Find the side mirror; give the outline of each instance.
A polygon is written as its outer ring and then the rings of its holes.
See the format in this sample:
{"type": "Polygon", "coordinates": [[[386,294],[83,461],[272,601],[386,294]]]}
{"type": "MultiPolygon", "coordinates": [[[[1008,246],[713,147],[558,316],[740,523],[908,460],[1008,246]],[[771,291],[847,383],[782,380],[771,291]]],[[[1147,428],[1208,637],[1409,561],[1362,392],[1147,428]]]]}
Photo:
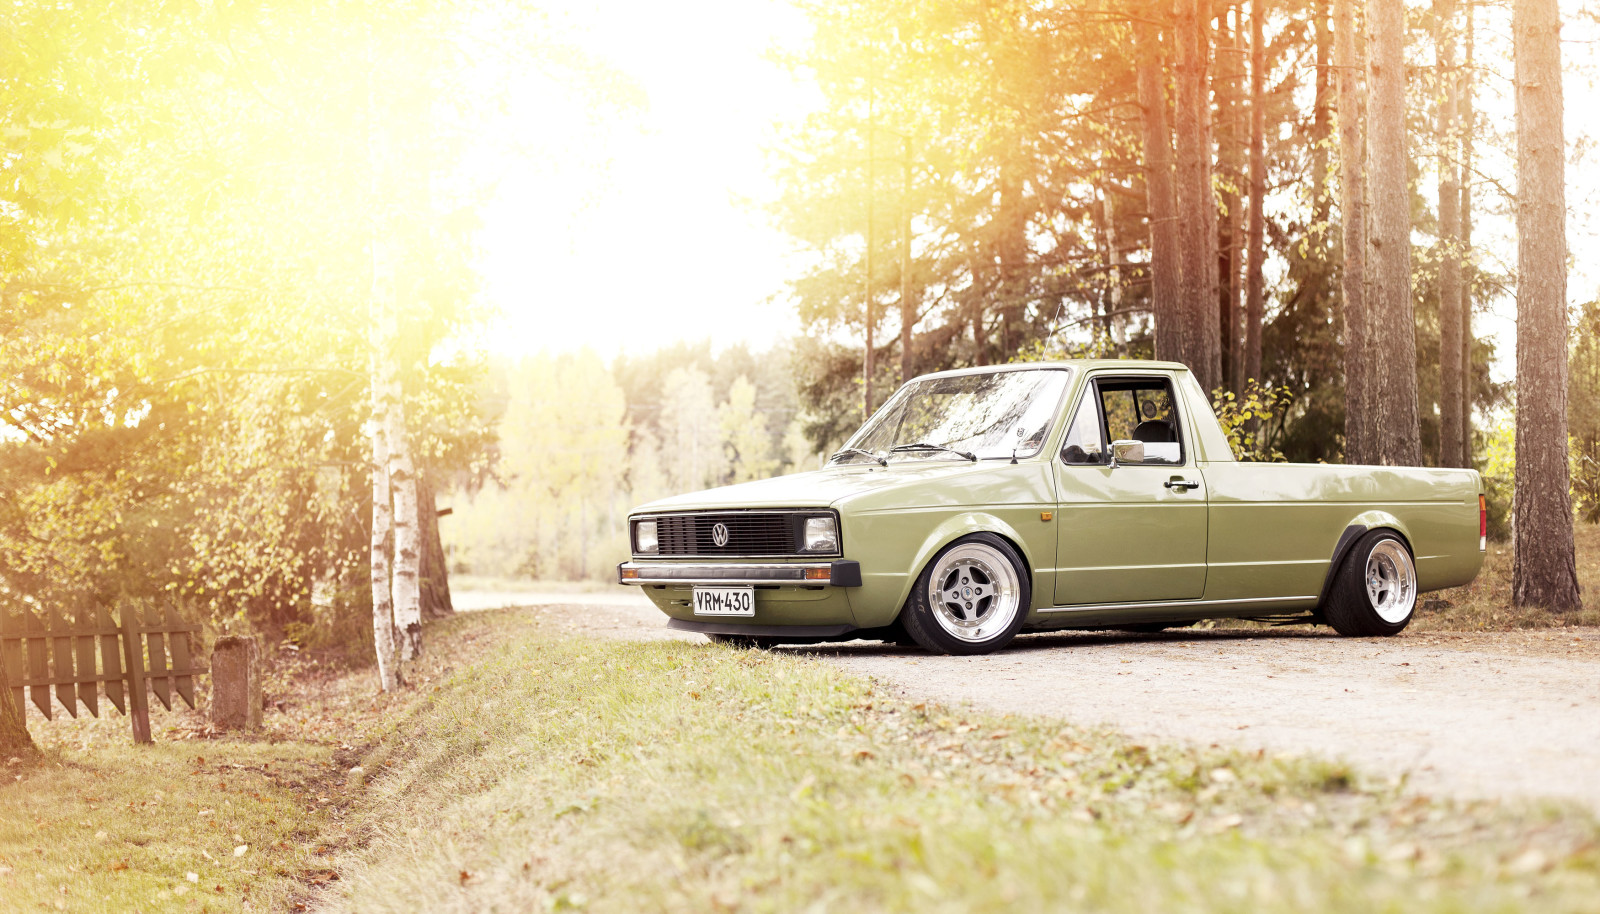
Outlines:
{"type": "Polygon", "coordinates": [[[1145,459],[1145,446],[1143,442],[1134,440],[1117,440],[1112,443],[1112,452],[1111,467],[1115,467],[1123,463],[1142,463],[1145,459]]]}

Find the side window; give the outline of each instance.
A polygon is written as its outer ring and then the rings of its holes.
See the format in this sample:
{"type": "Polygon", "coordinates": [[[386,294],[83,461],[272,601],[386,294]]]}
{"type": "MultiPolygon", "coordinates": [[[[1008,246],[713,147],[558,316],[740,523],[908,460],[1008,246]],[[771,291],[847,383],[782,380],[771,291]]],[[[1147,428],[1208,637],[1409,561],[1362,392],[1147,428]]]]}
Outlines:
{"type": "Polygon", "coordinates": [[[1098,381],[1096,386],[1105,420],[1105,433],[1110,441],[1135,440],[1145,443],[1145,465],[1178,465],[1183,463],[1182,437],[1174,398],[1169,380],[1162,378],[1138,378],[1134,379],[1110,379],[1098,381]]]}
{"type": "Polygon", "coordinates": [[[1063,462],[1070,465],[1100,465],[1106,463],[1106,449],[1102,441],[1100,417],[1092,384],[1081,399],[1063,444],[1062,457],[1063,462]]]}

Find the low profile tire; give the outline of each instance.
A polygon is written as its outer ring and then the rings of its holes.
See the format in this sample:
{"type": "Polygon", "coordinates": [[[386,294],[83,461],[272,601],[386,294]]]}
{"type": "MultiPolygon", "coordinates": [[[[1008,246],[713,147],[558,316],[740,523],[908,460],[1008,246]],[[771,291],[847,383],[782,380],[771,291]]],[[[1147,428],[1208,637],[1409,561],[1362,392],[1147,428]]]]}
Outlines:
{"type": "Polygon", "coordinates": [[[707,633],[706,637],[714,644],[722,645],[736,649],[752,649],[767,650],[782,642],[778,638],[769,636],[754,636],[707,633]]]}
{"type": "Polygon", "coordinates": [[[1009,543],[997,536],[985,533],[969,535],[945,547],[929,562],[915,582],[900,620],[906,631],[917,644],[931,652],[958,655],[984,654],[999,650],[1011,642],[1021,628],[1031,602],[1031,585],[1021,558],[1009,543]]]}
{"type": "Polygon", "coordinates": [[[1326,620],[1340,635],[1352,637],[1393,636],[1404,630],[1413,616],[1418,597],[1417,576],[1413,557],[1405,542],[1393,531],[1379,529],[1365,534],[1351,550],[1338,571],[1325,612],[1326,620]]]}

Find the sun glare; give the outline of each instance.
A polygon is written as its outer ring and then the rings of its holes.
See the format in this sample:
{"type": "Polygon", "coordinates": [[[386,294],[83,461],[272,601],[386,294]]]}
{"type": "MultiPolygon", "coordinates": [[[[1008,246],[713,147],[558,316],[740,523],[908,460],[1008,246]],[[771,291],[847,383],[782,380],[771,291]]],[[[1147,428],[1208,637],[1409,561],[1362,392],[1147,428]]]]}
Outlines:
{"type": "Polygon", "coordinates": [[[582,87],[549,72],[525,71],[513,83],[505,134],[484,145],[468,166],[498,177],[497,190],[483,211],[480,268],[485,302],[496,312],[485,341],[489,350],[507,354],[592,347],[608,357],[625,350],[652,349],[669,340],[710,338],[719,347],[742,341],[764,346],[795,330],[793,310],[776,298],[783,288],[789,244],[758,209],[774,193],[761,150],[773,124],[803,117],[814,97],[766,56],[769,49],[804,41],[809,27],[799,12],[781,0],[665,6],[615,0],[598,4],[571,3],[552,11],[552,20],[575,47],[637,88],[638,106],[614,108],[589,102],[582,87]]]}

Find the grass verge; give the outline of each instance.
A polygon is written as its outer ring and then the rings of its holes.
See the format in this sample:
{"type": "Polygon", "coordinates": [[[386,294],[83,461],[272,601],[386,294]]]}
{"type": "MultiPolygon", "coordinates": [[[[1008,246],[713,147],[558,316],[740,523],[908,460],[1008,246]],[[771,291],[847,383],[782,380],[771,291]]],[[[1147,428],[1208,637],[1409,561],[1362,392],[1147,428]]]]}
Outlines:
{"type": "Polygon", "coordinates": [[[1005,910],[1076,908],[1110,911],[1592,910],[1600,891],[1600,830],[1588,814],[1555,807],[1517,810],[1416,798],[1327,762],[1140,744],[1107,732],[1042,721],[970,714],[893,699],[817,660],[674,642],[631,643],[545,637],[524,613],[481,614],[497,647],[483,662],[439,682],[363,760],[362,796],[347,821],[353,837],[337,864],[344,878],[320,900],[329,909],[367,912],[589,909],[598,911],[1005,910]]]}
{"type": "Polygon", "coordinates": [[[429,627],[437,650],[410,670],[421,689],[377,697],[371,672],[330,673],[317,661],[285,655],[267,684],[272,706],[261,734],[217,737],[193,712],[152,710],[155,745],[133,746],[126,718],[106,708],[103,717],[42,721],[30,714],[30,730],[40,750],[34,759],[0,759],[0,911],[142,912],[255,912],[292,910],[319,885],[338,877],[329,860],[349,840],[348,815],[356,780],[347,773],[369,740],[387,731],[387,722],[424,696],[430,684],[487,648],[490,629],[467,617],[429,627]]]}

